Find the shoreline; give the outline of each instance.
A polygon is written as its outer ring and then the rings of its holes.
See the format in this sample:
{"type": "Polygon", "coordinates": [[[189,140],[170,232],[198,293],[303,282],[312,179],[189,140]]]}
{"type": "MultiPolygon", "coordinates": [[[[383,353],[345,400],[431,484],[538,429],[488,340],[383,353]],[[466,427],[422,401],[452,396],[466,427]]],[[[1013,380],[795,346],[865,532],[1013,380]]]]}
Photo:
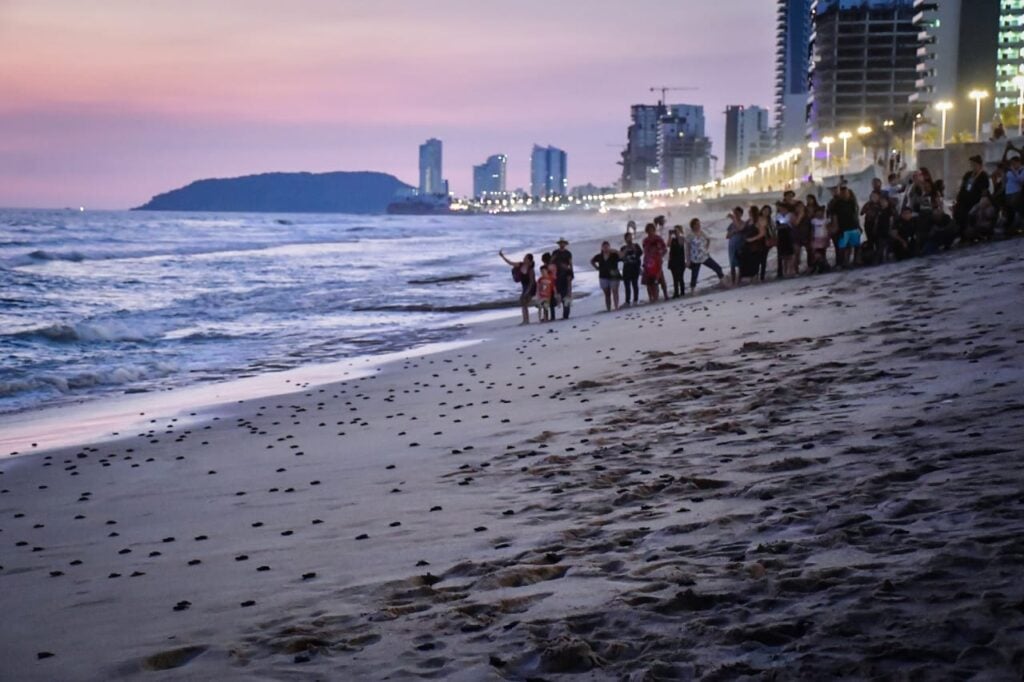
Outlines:
{"type": "Polygon", "coordinates": [[[1024,240],[1010,240],[920,260],[748,287],[541,326],[505,329],[484,343],[391,362],[374,375],[230,405],[218,419],[199,428],[160,419],[143,433],[114,442],[0,460],[0,606],[7,616],[0,644],[0,673],[21,680],[126,679],[161,670],[172,676],[227,679],[374,678],[520,679],[586,673],[602,679],[632,675],[727,678],[742,674],[818,678],[924,674],[939,669],[1003,679],[1024,666],[1021,566],[1024,513],[1019,466],[1022,313],[1010,297],[992,297],[992,286],[1024,282],[1024,240]]]}
{"type": "MultiPolygon", "coordinates": [[[[445,341],[430,341],[391,351],[355,355],[332,362],[307,364],[280,371],[270,371],[232,379],[139,391],[132,389],[84,396],[75,401],[44,405],[0,415],[0,459],[27,455],[62,447],[93,445],[119,439],[127,432],[136,430],[155,420],[173,420],[177,424],[201,425],[233,404],[241,401],[280,396],[353,378],[401,359],[439,351],[449,346],[480,342],[504,328],[501,322],[517,318],[520,312],[511,283],[508,298],[501,306],[497,301],[465,304],[448,311],[460,315],[450,326],[450,338],[445,341]]],[[[578,295],[577,302],[589,298],[600,303],[601,296],[588,264],[584,263],[583,279],[589,288],[578,295]]],[[[580,242],[585,253],[596,252],[603,238],[593,238],[580,242]]],[[[594,303],[574,308],[583,314],[595,313],[594,303]]]]}

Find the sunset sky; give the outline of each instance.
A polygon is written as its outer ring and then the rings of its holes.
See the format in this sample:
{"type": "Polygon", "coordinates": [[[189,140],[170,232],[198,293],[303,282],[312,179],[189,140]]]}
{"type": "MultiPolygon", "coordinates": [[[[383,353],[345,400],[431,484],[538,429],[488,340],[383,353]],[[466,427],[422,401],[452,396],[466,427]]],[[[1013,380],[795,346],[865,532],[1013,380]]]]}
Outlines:
{"type": "Polygon", "coordinates": [[[126,208],[195,179],[277,171],[381,170],[415,185],[418,145],[429,136],[444,140],[444,171],[456,194],[471,192],[471,166],[493,153],[509,154],[509,188],[527,186],[531,144],[552,144],[567,150],[570,185],[614,182],[632,103],[654,102],[651,85],[691,85],[700,90],[669,95],[670,100],[704,105],[716,156],[723,156],[724,107],[728,104],[772,105],[775,3],[768,0],[521,0],[511,3],[463,0],[0,0],[0,206],[126,208]]]}

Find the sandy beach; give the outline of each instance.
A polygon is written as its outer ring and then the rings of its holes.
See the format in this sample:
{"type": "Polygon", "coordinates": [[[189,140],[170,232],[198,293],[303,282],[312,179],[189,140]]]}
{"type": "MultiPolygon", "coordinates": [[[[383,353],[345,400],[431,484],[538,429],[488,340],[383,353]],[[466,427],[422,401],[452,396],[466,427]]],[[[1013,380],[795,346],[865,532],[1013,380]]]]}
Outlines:
{"type": "Polygon", "coordinates": [[[210,679],[335,680],[444,678],[458,680],[1021,679],[1024,670],[1024,475],[1021,470],[1024,362],[1024,240],[1012,240],[885,266],[733,289],[605,314],[591,295],[569,321],[518,328],[510,319],[480,327],[480,344],[385,365],[370,377],[235,403],[207,420],[182,424],[180,415],[161,415],[131,437],[0,459],[0,680],[210,679]]]}

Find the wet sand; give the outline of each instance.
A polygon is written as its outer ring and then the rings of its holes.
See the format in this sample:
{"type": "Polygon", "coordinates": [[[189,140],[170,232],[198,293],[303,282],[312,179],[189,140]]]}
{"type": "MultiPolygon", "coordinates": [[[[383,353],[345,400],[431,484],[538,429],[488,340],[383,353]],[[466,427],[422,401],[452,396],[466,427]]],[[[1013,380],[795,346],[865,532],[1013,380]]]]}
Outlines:
{"type": "Polygon", "coordinates": [[[167,679],[871,679],[1020,679],[1024,668],[1024,480],[1021,470],[1024,361],[1024,239],[899,264],[723,291],[604,315],[591,295],[570,321],[521,328],[499,325],[481,345],[395,362],[371,377],[240,403],[206,424],[157,419],[130,438],[0,460],[0,680],[167,679]]]}

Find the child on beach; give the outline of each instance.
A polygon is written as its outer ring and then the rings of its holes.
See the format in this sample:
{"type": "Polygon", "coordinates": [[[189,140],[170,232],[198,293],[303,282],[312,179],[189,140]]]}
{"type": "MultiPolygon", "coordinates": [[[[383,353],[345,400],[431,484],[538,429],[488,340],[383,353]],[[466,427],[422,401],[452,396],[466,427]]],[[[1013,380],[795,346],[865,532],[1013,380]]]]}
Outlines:
{"type": "Polygon", "coordinates": [[[540,322],[550,322],[553,318],[552,300],[555,287],[555,277],[554,270],[556,266],[553,263],[540,267],[540,274],[536,284],[536,302],[539,309],[540,317],[540,322]]]}
{"type": "Polygon", "coordinates": [[[819,205],[815,210],[814,216],[812,220],[812,247],[814,260],[810,270],[815,273],[820,273],[828,271],[827,254],[827,250],[830,240],[828,225],[825,215],[825,207],[819,205]]]}

